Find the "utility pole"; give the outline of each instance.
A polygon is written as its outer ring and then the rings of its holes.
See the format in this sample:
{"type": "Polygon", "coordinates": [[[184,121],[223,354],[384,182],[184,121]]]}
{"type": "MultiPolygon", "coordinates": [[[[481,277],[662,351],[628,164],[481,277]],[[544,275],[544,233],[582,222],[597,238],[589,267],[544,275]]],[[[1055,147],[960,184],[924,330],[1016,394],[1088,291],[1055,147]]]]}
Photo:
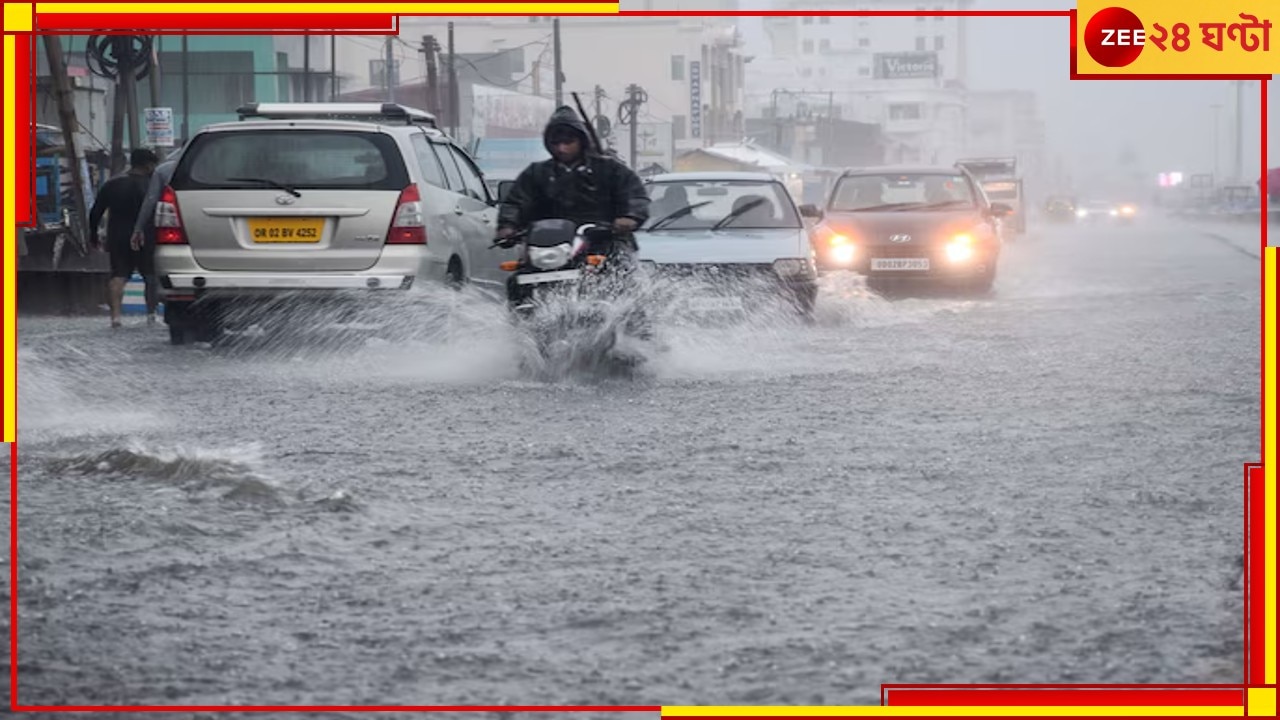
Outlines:
{"type": "Polygon", "coordinates": [[[303,58],[304,70],[303,74],[304,80],[303,96],[304,102],[311,102],[311,44],[310,35],[303,35],[303,58]]]}
{"type": "Polygon", "coordinates": [[[73,211],[77,226],[84,235],[79,240],[86,241],[91,230],[88,226],[88,194],[80,168],[82,156],[76,134],[78,125],[75,114],[73,92],[65,63],[59,35],[48,34],[43,36],[64,142],[67,152],[77,202],[73,203],[73,211]]]}
{"type": "Polygon", "coordinates": [[[594,99],[595,115],[592,119],[591,124],[596,128],[596,132],[602,146],[598,150],[602,152],[612,143],[608,140],[609,130],[607,121],[603,114],[603,107],[602,102],[606,94],[602,86],[596,85],[594,89],[594,99]]]}
{"type": "Polygon", "coordinates": [[[1244,182],[1244,154],[1243,145],[1244,123],[1244,96],[1246,81],[1238,81],[1235,83],[1236,89],[1236,120],[1234,166],[1234,182],[1244,182]]]}
{"type": "Polygon", "coordinates": [[[139,131],[138,112],[136,66],[121,68],[120,81],[124,91],[128,116],[129,145],[131,150],[139,148],[141,144],[139,131]]]}
{"type": "Polygon", "coordinates": [[[560,18],[556,16],[553,20],[553,42],[554,74],[555,102],[557,108],[563,105],[563,80],[560,27],[560,18]]]}
{"type": "Polygon", "coordinates": [[[636,171],[637,155],[639,108],[647,102],[647,92],[641,87],[635,84],[630,84],[626,89],[627,99],[620,104],[618,110],[619,122],[629,126],[630,165],[632,169],[636,171]]]}
{"type": "Polygon", "coordinates": [[[448,31],[449,71],[450,117],[452,130],[451,135],[457,139],[460,122],[460,95],[458,84],[454,30],[454,22],[449,22],[447,27],[448,31]]]}
{"type": "Polygon", "coordinates": [[[182,130],[182,138],[184,142],[190,139],[190,127],[189,66],[190,57],[188,47],[188,35],[183,34],[181,43],[182,65],[181,80],[182,130]]]}
{"type": "Polygon", "coordinates": [[[426,108],[428,112],[439,115],[437,61],[437,54],[440,49],[434,35],[425,35],[423,39],[421,51],[425,57],[427,74],[426,95],[426,108]]]}
{"type": "Polygon", "coordinates": [[[391,103],[395,103],[395,87],[393,70],[394,64],[394,54],[393,41],[396,36],[388,36],[385,45],[384,72],[387,102],[391,103]]]}
{"type": "Polygon", "coordinates": [[[335,100],[338,94],[338,82],[336,64],[337,35],[330,35],[330,101],[335,100]]]}
{"type": "Polygon", "coordinates": [[[1212,104],[1210,107],[1213,112],[1213,139],[1212,154],[1214,183],[1217,184],[1221,183],[1221,179],[1220,156],[1221,152],[1220,135],[1220,110],[1224,107],[1220,104],[1212,104]]]}
{"type": "Polygon", "coordinates": [[[161,103],[160,62],[159,63],[160,46],[163,36],[157,35],[153,37],[151,64],[150,72],[148,77],[151,103],[151,107],[159,107],[161,103]]]}

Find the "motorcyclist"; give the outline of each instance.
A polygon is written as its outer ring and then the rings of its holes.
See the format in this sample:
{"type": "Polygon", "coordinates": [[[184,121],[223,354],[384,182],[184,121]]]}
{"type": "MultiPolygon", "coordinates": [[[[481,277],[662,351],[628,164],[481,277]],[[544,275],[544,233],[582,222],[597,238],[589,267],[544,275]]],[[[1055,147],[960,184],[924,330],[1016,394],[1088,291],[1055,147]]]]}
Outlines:
{"type": "MultiPolygon", "coordinates": [[[[564,219],[579,225],[591,223],[609,226],[614,230],[614,239],[604,251],[621,279],[629,276],[636,267],[638,247],[633,232],[649,218],[650,200],[641,178],[620,160],[595,147],[584,121],[570,106],[561,106],[551,116],[544,130],[544,145],[552,157],[547,160],[531,163],[516,179],[499,210],[497,240],[501,247],[513,247],[516,233],[539,219],[564,219]]],[[[637,306],[630,325],[642,339],[651,337],[647,315],[637,306]]],[[[513,282],[507,289],[513,298],[515,291],[513,282]]]]}
{"type": "Polygon", "coordinates": [[[511,236],[535,221],[545,219],[567,219],[577,224],[596,223],[613,226],[617,240],[613,249],[631,255],[638,249],[632,233],[649,218],[650,199],[639,176],[622,162],[604,154],[594,147],[586,125],[572,108],[563,105],[553,113],[544,131],[544,144],[553,158],[531,164],[520,174],[500,207],[497,236],[504,247],[511,247],[511,236]]]}

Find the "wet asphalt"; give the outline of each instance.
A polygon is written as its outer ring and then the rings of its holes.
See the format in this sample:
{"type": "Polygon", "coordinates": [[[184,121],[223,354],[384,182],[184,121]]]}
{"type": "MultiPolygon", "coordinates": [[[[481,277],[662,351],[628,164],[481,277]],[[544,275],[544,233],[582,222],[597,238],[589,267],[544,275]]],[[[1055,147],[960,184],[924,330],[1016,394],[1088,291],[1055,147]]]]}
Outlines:
{"type": "Polygon", "coordinates": [[[1007,247],[993,298],[877,298],[851,277],[826,278],[813,327],[781,314],[722,329],[659,325],[665,349],[633,375],[605,378],[532,376],[520,366],[521,343],[496,306],[471,294],[434,293],[387,311],[400,332],[389,340],[352,327],[211,348],[169,346],[163,327],[108,330],[105,318],[23,318],[19,331],[19,699],[24,704],[552,704],[556,705],[878,704],[881,683],[1198,683],[1242,681],[1242,465],[1260,457],[1260,273],[1258,262],[1189,227],[1146,217],[1131,228],[1034,227],[1031,236],[1007,247]]]}

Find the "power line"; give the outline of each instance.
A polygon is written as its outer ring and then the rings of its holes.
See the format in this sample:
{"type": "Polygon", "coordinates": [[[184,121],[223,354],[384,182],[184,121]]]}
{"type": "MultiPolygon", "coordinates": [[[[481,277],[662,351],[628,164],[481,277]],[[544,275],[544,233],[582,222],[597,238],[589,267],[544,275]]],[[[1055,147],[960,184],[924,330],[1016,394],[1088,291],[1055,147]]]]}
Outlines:
{"type": "Polygon", "coordinates": [[[540,69],[539,64],[545,56],[550,48],[549,42],[544,47],[542,51],[532,64],[529,72],[513,81],[505,82],[494,81],[485,76],[471,59],[459,56],[458,60],[472,68],[478,77],[486,83],[498,87],[509,88],[516,87],[526,80],[532,77],[537,70],[540,69]]]}

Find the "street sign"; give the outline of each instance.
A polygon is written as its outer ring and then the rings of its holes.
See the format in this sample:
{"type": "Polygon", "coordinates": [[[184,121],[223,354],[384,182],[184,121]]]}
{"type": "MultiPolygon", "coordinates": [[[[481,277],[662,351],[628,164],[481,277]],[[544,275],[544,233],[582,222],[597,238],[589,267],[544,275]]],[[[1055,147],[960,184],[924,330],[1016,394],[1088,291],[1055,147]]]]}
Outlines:
{"type": "Polygon", "coordinates": [[[936,78],[939,74],[938,57],[936,52],[899,52],[897,53],[877,53],[873,55],[874,77],[878,79],[887,79],[891,80],[936,78]]]}
{"type": "Polygon", "coordinates": [[[173,108],[164,107],[160,108],[144,108],[145,144],[152,147],[173,147],[175,144],[173,114],[173,108]]]}

